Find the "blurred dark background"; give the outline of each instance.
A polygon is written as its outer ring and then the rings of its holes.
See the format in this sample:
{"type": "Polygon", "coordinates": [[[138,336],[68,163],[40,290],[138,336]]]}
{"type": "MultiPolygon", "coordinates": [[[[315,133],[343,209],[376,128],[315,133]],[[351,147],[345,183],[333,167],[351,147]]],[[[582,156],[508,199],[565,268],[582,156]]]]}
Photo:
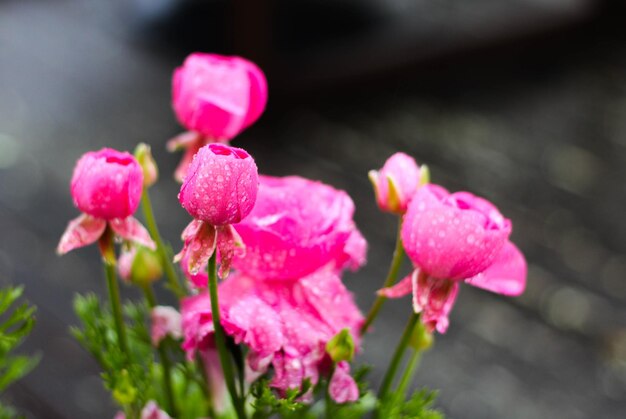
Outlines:
{"type": "MultiPolygon", "coordinates": [[[[257,61],[268,74],[271,98],[265,116],[235,141],[255,155],[261,172],[274,175],[299,174],[348,190],[357,205],[356,220],[370,243],[369,266],[345,280],[365,311],[383,279],[392,250],[395,220],[377,210],[366,175],[395,151],[405,151],[431,167],[434,181],[452,189],[465,189],[490,198],[514,223],[513,239],[529,258],[528,290],[521,298],[509,299],[463,286],[446,335],[438,336],[435,349],[425,356],[415,383],[441,389],[437,404],[451,418],[625,418],[626,410],[626,9],[622,1],[580,0],[0,0],[0,282],[26,284],[26,297],[39,306],[37,328],[22,349],[43,352],[41,365],[3,397],[34,418],[111,418],[116,410],[101,385],[96,365],[68,334],[68,326],[77,322],[70,305],[75,292],[106,291],[95,248],[80,250],[58,259],[53,251],[68,220],[76,216],[67,187],[75,161],[83,152],[108,146],[130,151],[139,140],[152,144],[163,177],[152,193],[163,234],[178,248],[180,231],[189,219],[176,200],[177,186],[169,176],[180,156],[165,153],[164,141],[181,131],[170,108],[170,75],[188,53],[197,50],[242,55],[257,61]]],[[[359,361],[376,364],[378,381],[410,310],[408,299],[386,305],[359,361]]]]}

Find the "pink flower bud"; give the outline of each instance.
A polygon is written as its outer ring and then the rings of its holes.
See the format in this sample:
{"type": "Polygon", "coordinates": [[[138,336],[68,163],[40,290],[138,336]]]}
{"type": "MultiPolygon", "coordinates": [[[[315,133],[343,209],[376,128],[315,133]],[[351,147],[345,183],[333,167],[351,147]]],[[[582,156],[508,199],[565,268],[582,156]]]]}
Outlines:
{"type": "Polygon", "coordinates": [[[214,226],[220,226],[239,222],[249,214],[255,203],[258,186],[258,180],[257,167],[252,157],[242,149],[230,147],[223,144],[213,143],[202,147],[195,156],[189,168],[189,172],[182,186],[178,197],[181,204],[189,213],[192,217],[214,226]]]}
{"type": "Polygon", "coordinates": [[[494,205],[487,201],[466,192],[450,194],[444,189],[435,185],[419,188],[411,202],[404,219],[402,230],[402,240],[407,254],[415,264],[430,276],[442,279],[465,279],[474,276],[483,271],[493,263],[506,242],[511,232],[511,222],[503,217],[494,205]]]}
{"type": "Polygon", "coordinates": [[[180,123],[188,129],[216,139],[231,139],[257,120],[264,110],[267,100],[267,84],[264,74],[255,64],[240,57],[227,57],[214,54],[194,53],[187,57],[182,67],[176,69],[173,76],[173,107],[180,123]]]}
{"type": "Polygon", "coordinates": [[[143,181],[143,173],[142,169],[134,157],[126,152],[121,152],[111,149],[105,148],[99,151],[85,153],[76,164],[71,182],[71,192],[75,205],[83,212],[96,218],[108,220],[127,217],[134,213],[138,207],[142,193],[143,181]]]}
{"type": "Polygon", "coordinates": [[[182,321],[180,313],[170,306],[155,306],[151,312],[151,319],[152,323],[151,332],[151,337],[152,343],[156,348],[163,339],[168,335],[175,339],[180,339],[182,336],[182,321]]]}
{"type": "Polygon", "coordinates": [[[401,214],[405,213],[409,202],[420,185],[421,170],[413,158],[403,153],[399,152],[391,156],[385,163],[383,167],[380,171],[369,171],[369,177],[375,190],[377,202],[381,210],[397,214],[401,214]]]}

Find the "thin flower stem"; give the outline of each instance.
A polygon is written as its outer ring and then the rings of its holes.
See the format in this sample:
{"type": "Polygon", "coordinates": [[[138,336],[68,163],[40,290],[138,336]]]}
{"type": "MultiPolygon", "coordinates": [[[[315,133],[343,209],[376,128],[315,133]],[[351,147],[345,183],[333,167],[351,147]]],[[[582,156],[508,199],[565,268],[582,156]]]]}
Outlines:
{"type": "Polygon", "coordinates": [[[130,355],[125,326],[122,313],[122,309],[120,299],[120,294],[116,271],[116,266],[110,263],[104,262],[105,271],[112,313],[113,313],[116,331],[120,348],[126,357],[126,361],[130,363],[130,355]]]}
{"type": "Polygon", "coordinates": [[[245,412],[237,391],[235,383],[232,363],[229,358],[229,354],[226,347],[224,331],[221,325],[218,298],[216,260],[216,252],[214,252],[208,262],[209,289],[211,304],[211,309],[213,321],[215,341],[226,383],[228,389],[238,418],[242,419],[246,418],[245,412]]]}
{"type": "Polygon", "coordinates": [[[400,381],[397,391],[400,393],[404,394],[413,377],[416,368],[419,364],[421,357],[422,352],[419,350],[413,350],[413,351],[400,381]]]}
{"type": "Polygon", "coordinates": [[[144,189],[141,200],[142,211],[150,234],[155,241],[157,246],[157,250],[160,256],[170,288],[175,293],[178,298],[183,298],[186,294],[183,288],[180,284],[179,278],[174,267],[172,260],[172,256],[168,254],[167,248],[165,247],[158,229],[155,219],[150,198],[147,189],[144,189]]]}
{"type": "MultiPolygon", "coordinates": [[[[402,217],[398,217],[398,224],[396,242],[391,264],[385,281],[382,288],[386,288],[392,285],[396,282],[398,274],[404,258],[404,251],[401,237],[402,217]]],[[[374,321],[386,299],[386,297],[378,295],[369,312],[363,325],[360,330],[361,335],[365,334],[374,321]]]]}
{"type": "MultiPolygon", "coordinates": [[[[177,417],[178,415],[175,402],[171,377],[171,364],[163,343],[164,342],[160,342],[157,349],[163,370],[163,382],[167,403],[166,409],[171,413],[172,417],[177,417]]],[[[153,290],[149,284],[147,284],[142,287],[144,295],[150,309],[153,309],[157,304],[156,298],[153,290]]]]}
{"type": "Polygon", "coordinates": [[[384,378],[377,398],[382,401],[389,391],[405,351],[409,343],[417,322],[419,319],[419,314],[413,312],[407,324],[400,341],[395,351],[388,369],[384,378]]]}

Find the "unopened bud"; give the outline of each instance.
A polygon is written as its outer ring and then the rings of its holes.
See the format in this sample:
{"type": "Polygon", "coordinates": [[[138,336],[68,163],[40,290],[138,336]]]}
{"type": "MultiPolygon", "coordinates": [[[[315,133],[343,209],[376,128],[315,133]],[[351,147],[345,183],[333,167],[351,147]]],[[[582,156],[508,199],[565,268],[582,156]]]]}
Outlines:
{"type": "Polygon", "coordinates": [[[345,328],[328,341],[326,347],[326,351],[334,362],[351,361],[354,355],[355,349],[355,345],[349,329],[345,328]]]}
{"type": "Polygon", "coordinates": [[[160,257],[157,252],[143,246],[133,245],[130,249],[124,250],[120,256],[118,263],[118,268],[120,276],[126,280],[141,285],[145,285],[158,279],[163,275],[163,270],[160,257]]]}
{"type": "Polygon", "coordinates": [[[150,146],[144,143],[139,143],[134,151],[134,155],[141,167],[143,171],[144,179],[144,187],[148,188],[156,182],[158,178],[158,168],[154,159],[152,155],[150,146]]]}
{"type": "Polygon", "coordinates": [[[427,330],[421,321],[418,321],[415,327],[410,340],[409,343],[411,347],[418,351],[425,351],[429,349],[433,344],[434,340],[433,334],[427,330]]]}

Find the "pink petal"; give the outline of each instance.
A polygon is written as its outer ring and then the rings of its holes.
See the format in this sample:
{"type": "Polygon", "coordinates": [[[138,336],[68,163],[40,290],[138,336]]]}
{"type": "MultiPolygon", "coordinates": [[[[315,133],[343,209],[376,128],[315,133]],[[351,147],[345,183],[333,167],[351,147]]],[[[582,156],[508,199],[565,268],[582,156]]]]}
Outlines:
{"type": "Polygon", "coordinates": [[[219,252],[220,262],[219,276],[223,279],[227,277],[232,263],[233,257],[243,257],[245,254],[245,247],[240,236],[237,232],[231,225],[218,227],[217,234],[217,247],[219,252]]]}
{"type": "Polygon", "coordinates": [[[266,356],[279,350],[283,344],[285,338],[280,327],[281,323],[281,319],[271,307],[254,295],[241,298],[228,309],[224,313],[223,323],[225,331],[230,335],[234,337],[236,342],[243,342],[262,357],[266,356]]]}
{"type": "Polygon", "coordinates": [[[415,271],[411,277],[413,286],[413,308],[416,313],[421,313],[421,321],[426,326],[427,330],[431,332],[436,329],[440,333],[446,333],[449,323],[449,314],[457,297],[459,285],[457,281],[433,278],[426,274],[415,271]]]}
{"type": "Polygon", "coordinates": [[[388,298],[399,298],[411,293],[413,289],[412,280],[413,272],[404,278],[400,281],[391,287],[381,289],[377,291],[378,295],[388,298]]]}
{"type": "Polygon", "coordinates": [[[340,403],[354,402],[358,400],[359,396],[359,390],[357,385],[353,378],[349,375],[350,368],[348,362],[339,362],[337,365],[329,384],[329,392],[331,397],[335,402],[340,403]]]}
{"type": "Polygon", "coordinates": [[[511,296],[516,296],[522,294],[526,286],[527,266],[525,258],[519,249],[512,242],[507,242],[492,265],[484,271],[473,277],[464,281],[468,284],[477,287],[499,294],[511,296]]]}
{"type": "Polygon", "coordinates": [[[112,230],[119,236],[126,240],[132,241],[149,248],[152,250],[156,250],[156,245],[143,225],[138,220],[131,216],[121,219],[114,219],[109,221],[109,224],[112,230]]]}
{"type": "Polygon", "coordinates": [[[71,221],[69,223],[57,247],[57,254],[62,255],[74,249],[82,247],[96,242],[104,232],[106,227],[106,221],[102,219],[92,217],[86,214],[83,214],[71,221]]]}
{"type": "Polygon", "coordinates": [[[193,220],[184,230],[182,236],[185,243],[183,248],[180,253],[175,256],[175,261],[185,260],[187,264],[186,267],[191,275],[196,275],[202,268],[206,266],[208,261],[213,254],[216,248],[216,238],[217,236],[215,227],[207,223],[197,220],[193,220]]]}

